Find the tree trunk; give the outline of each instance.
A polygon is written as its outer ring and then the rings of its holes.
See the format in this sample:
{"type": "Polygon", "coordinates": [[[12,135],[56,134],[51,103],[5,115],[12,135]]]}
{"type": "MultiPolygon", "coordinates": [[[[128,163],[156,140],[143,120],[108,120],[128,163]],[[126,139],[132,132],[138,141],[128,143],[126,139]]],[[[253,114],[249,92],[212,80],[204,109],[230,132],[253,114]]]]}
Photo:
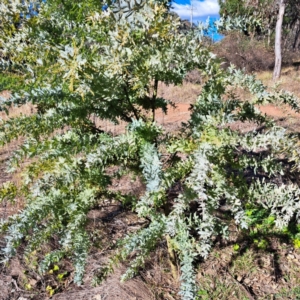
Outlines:
{"type": "Polygon", "coordinates": [[[277,19],[276,27],[275,42],[275,63],[273,75],[273,80],[275,81],[279,79],[280,77],[282,60],[281,45],[282,28],[283,18],[285,10],[285,2],[284,0],[280,0],[279,7],[279,11],[277,19]]]}
{"type": "Polygon", "coordinates": [[[299,37],[300,33],[300,21],[298,20],[297,20],[294,27],[295,27],[294,32],[295,32],[293,46],[293,51],[298,51],[300,41],[299,37]]]}

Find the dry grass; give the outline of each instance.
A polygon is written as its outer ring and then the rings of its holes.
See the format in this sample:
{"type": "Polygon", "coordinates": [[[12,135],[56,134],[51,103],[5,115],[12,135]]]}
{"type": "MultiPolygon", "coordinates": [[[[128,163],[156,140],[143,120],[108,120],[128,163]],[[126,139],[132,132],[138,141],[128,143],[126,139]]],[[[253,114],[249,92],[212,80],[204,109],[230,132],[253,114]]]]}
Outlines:
{"type": "Polygon", "coordinates": [[[185,81],[182,85],[178,86],[170,85],[160,84],[158,90],[158,96],[166,99],[167,100],[171,101],[176,104],[179,103],[186,103],[191,104],[195,102],[197,98],[201,91],[201,85],[199,84],[185,81]]]}
{"type": "MultiPolygon", "coordinates": [[[[34,106],[31,104],[27,104],[17,107],[13,107],[9,110],[9,114],[8,115],[4,112],[0,112],[0,121],[1,119],[5,121],[9,119],[10,118],[16,117],[21,115],[25,115],[27,116],[32,114],[35,110],[34,106]]],[[[2,97],[7,99],[11,96],[10,95],[9,91],[4,91],[0,92],[0,97],[2,97]]]]}
{"type": "MultiPolygon", "coordinates": [[[[280,80],[276,83],[276,86],[280,89],[282,89],[291,92],[297,96],[299,99],[300,97],[300,69],[296,66],[290,66],[288,67],[284,67],[283,66],[280,80]]],[[[256,73],[257,78],[261,80],[265,85],[271,88],[275,88],[275,84],[272,79],[272,71],[262,71],[264,72],[260,72],[256,73]]]]}

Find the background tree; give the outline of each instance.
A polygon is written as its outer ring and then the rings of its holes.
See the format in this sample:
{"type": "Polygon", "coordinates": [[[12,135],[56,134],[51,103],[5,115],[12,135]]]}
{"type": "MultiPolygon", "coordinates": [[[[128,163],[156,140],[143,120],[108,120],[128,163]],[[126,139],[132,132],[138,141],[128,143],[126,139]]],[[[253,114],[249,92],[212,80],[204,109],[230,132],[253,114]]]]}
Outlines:
{"type": "Polygon", "coordinates": [[[275,45],[275,63],[273,75],[273,80],[278,80],[280,76],[281,71],[282,59],[282,55],[281,51],[282,45],[282,37],[281,39],[282,33],[282,27],[283,19],[285,11],[285,2],[284,0],[280,0],[279,6],[279,10],[277,20],[276,26],[275,45]]]}
{"type": "MultiPolygon", "coordinates": [[[[252,32],[245,31],[248,34],[252,33],[258,36],[263,36],[267,38],[267,43],[270,47],[271,41],[274,45],[275,39],[271,36],[275,37],[275,31],[280,1],[278,0],[245,1],[225,0],[219,0],[220,8],[220,14],[226,17],[231,16],[237,17],[242,16],[255,16],[256,18],[260,18],[262,23],[260,27],[256,27],[252,32]]],[[[300,0],[287,0],[285,3],[285,12],[283,20],[283,44],[285,49],[291,49],[295,51],[299,51],[299,22],[300,0]]]]}
{"type": "Polygon", "coordinates": [[[255,1],[242,1],[228,0],[224,1],[220,1],[221,13],[223,13],[225,17],[232,16],[239,17],[244,15],[261,19],[260,26],[246,26],[244,32],[252,36],[262,37],[267,39],[267,45],[274,47],[275,57],[274,75],[273,77],[275,81],[280,77],[280,73],[282,57],[282,51],[289,50],[298,51],[299,43],[300,22],[299,15],[300,3],[298,0],[278,1],[271,0],[255,1]],[[272,35],[274,37],[274,41],[271,46],[272,35]]]}

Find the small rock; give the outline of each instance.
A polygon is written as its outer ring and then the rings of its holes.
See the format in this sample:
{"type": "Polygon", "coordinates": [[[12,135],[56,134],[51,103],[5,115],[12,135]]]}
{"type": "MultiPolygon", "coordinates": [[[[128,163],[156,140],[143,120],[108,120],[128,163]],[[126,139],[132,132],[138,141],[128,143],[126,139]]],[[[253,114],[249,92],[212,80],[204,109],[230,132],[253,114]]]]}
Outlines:
{"type": "Polygon", "coordinates": [[[32,279],[29,281],[29,284],[33,287],[36,285],[37,281],[38,280],[32,279]]]}
{"type": "Polygon", "coordinates": [[[288,254],[287,257],[288,260],[295,260],[295,256],[292,254],[288,254]]]}

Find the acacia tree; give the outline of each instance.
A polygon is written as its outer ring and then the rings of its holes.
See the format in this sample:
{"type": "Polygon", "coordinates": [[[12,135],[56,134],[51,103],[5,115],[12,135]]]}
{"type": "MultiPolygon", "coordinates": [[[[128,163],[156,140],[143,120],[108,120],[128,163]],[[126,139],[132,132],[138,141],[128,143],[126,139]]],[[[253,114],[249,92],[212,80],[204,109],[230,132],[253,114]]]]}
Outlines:
{"type": "MultiPolygon", "coordinates": [[[[20,244],[26,239],[25,255],[30,256],[33,250],[41,252],[43,246],[55,235],[59,241],[59,248],[45,254],[40,264],[40,272],[45,272],[50,265],[68,255],[74,259],[74,282],[81,282],[91,240],[86,231],[87,213],[91,208],[107,199],[114,199],[132,207],[139,217],[148,220],[148,224],[135,233],[124,238],[116,255],[117,259],[126,260],[134,252],[134,257],[123,279],[132,277],[161,240],[166,240],[172,257],[177,256],[180,265],[181,299],[194,299],[196,290],[194,261],[197,256],[208,257],[215,236],[227,236],[228,218],[221,218],[219,209],[224,203],[228,206],[232,219],[240,228],[248,228],[248,218],[245,212],[246,207],[264,209],[275,218],[277,227],[286,226],[294,218],[299,219],[299,191],[297,183],[297,173],[299,166],[298,140],[288,134],[259,112],[255,105],[280,99],[299,110],[298,102],[292,95],[284,93],[274,95],[267,93],[262,83],[234,68],[222,69],[218,61],[201,42],[201,32],[195,31],[183,35],[179,30],[179,21],[166,14],[166,8],[152,1],[122,0],[115,3],[110,14],[103,14],[98,0],[72,1],[49,0],[41,6],[39,15],[25,21],[11,37],[0,29],[0,51],[10,59],[1,61],[1,75],[8,79],[1,83],[1,89],[10,89],[11,97],[7,100],[1,98],[1,108],[9,113],[10,107],[31,103],[34,109],[32,115],[12,117],[0,123],[0,144],[6,145],[23,136],[23,142],[11,157],[8,167],[10,172],[18,171],[23,160],[29,161],[23,169],[24,176],[22,186],[7,181],[0,190],[0,201],[13,201],[17,197],[24,199],[24,210],[6,220],[2,220],[1,228],[6,237],[6,247],[2,250],[6,261],[15,254],[20,244]],[[158,97],[157,90],[159,82],[176,85],[181,84],[187,72],[198,67],[206,79],[202,91],[191,110],[191,118],[182,128],[181,134],[168,134],[156,122],[156,109],[167,110],[168,100],[158,97]],[[145,192],[141,198],[112,190],[111,181],[132,173],[145,181],[145,192]],[[114,136],[92,121],[93,117],[114,122],[127,121],[127,133],[114,136]],[[230,128],[230,124],[237,121],[252,121],[265,128],[243,134],[230,128]],[[237,86],[249,90],[252,95],[249,99],[239,99],[231,90],[237,86]],[[175,199],[169,196],[171,190],[180,184],[175,199]],[[292,179],[288,181],[279,180],[288,173],[292,179]],[[285,160],[290,162],[289,169],[283,164],[285,160]],[[117,172],[110,172],[112,166],[117,172]]],[[[5,11],[22,13],[24,1],[5,1],[5,11]]],[[[9,17],[0,10],[1,25],[9,17]]]]}

